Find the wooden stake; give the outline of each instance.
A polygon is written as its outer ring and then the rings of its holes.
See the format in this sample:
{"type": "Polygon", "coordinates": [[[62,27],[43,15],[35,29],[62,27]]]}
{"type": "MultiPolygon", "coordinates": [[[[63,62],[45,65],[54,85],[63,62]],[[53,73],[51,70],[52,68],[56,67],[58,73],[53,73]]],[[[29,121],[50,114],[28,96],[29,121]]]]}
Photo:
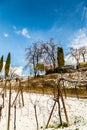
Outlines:
{"type": "Polygon", "coordinates": [[[60,102],[59,98],[60,96],[59,89],[58,91],[58,98],[57,96],[58,102],[58,112],[60,121],[60,125],[62,125],[62,121],[61,114],[60,102]]]}
{"type": "Polygon", "coordinates": [[[39,129],[38,119],[37,116],[37,112],[36,105],[34,105],[35,117],[37,126],[37,130],[39,129]]]}
{"type": "Polygon", "coordinates": [[[67,113],[64,101],[62,91],[60,87],[60,81],[58,81],[58,89],[59,89],[62,102],[64,110],[65,116],[67,122],[67,126],[69,126],[69,122],[67,113]]]}
{"type": "Polygon", "coordinates": [[[53,113],[54,107],[55,109],[56,102],[57,101],[55,101],[51,111],[50,115],[45,128],[47,128],[49,124],[51,117],[53,113]]]}
{"type": "Polygon", "coordinates": [[[2,105],[4,109],[4,92],[2,95],[3,103],[3,105],[2,105]]]}
{"type": "Polygon", "coordinates": [[[11,85],[10,81],[7,80],[6,83],[9,82],[9,88],[10,86],[9,95],[9,99],[8,112],[8,119],[7,130],[10,130],[10,120],[11,108],[11,85]]]}
{"type": "Polygon", "coordinates": [[[14,130],[16,130],[16,103],[14,106],[14,130]]]}
{"type": "Polygon", "coordinates": [[[23,93],[22,89],[23,89],[21,85],[21,83],[20,79],[17,78],[16,81],[17,83],[19,80],[19,86],[18,91],[14,100],[12,104],[12,107],[14,105],[16,101],[19,94],[21,94],[22,106],[24,106],[24,102],[23,93]]]}
{"type": "Polygon", "coordinates": [[[1,122],[2,110],[2,106],[0,106],[0,120],[1,122]]]}
{"type": "Polygon", "coordinates": [[[60,125],[62,125],[61,111],[60,106],[60,102],[59,98],[61,97],[61,100],[63,105],[65,116],[67,122],[67,126],[69,126],[69,122],[66,109],[65,106],[64,100],[63,97],[62,91],[60,87],[60,80],[58,80],[57,89],[58,91],[57,98],[54,98],[54,102],[55,101],[50,114],[48,121],[46,125],[46,129],[48,127],[51,117],[53,113],[54,108],[56,104],[57,101],[58,103],[58,109],[59,107],[58,111],[60,120],[60,125]]]}

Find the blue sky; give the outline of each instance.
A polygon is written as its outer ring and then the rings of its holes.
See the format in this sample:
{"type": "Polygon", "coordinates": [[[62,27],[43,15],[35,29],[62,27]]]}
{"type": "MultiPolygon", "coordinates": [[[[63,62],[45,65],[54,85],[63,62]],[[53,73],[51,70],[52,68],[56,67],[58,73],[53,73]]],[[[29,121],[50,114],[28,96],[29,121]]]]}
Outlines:
{"type": "Polygon", "coordinates": [[[75,40],[76,37],[78,40],[78,35],[83,35],[84,32],[85,34],[85,38],[87,34],[86,29],[86,24],[87,14],[83,20],[84,16],[85,7],[87,4],[87,0],[0,0],[0,55],[4,55],[4,61],[9,51],[11,52],[11,65],[15,67],[15,66],[19,67],[22,66],[24,67],[26,63],[25,60],[25,48],[27,47],[35,41],[41,40],[42,41],[49,41],[50,38],[54,38],[54,42],[58,43],[58,45],[60,41],[65,51],[65,54],[67,51],[67,47],[74,42],[70,42],[75,40]],[[85,31],[80,32],[83,26],[84,30],[85,31]]]}

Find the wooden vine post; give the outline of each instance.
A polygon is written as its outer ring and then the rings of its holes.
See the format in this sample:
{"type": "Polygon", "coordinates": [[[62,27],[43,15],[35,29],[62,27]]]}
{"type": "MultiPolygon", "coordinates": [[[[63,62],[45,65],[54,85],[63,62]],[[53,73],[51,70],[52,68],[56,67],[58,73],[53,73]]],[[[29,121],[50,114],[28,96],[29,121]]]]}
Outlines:
{"type": "Polygon", "coordinates": [[[2,93],[3,105],[2,105],[4,109],[4,93],[2,93]]]}
{"type": "Polygon", "coordinates": [[[2,108],[4,107],[0,106],[0,122],[1,120],[2,112],[2,108]]]}
{"type": "Polygon", "coordinates": [[[7,126],[7,130],[10,130],[10,121],[11,109],[11,83],[9,79],[7,81],[6,79],[6,84],[9,83],[9,98],[8,111],[8,121],[7,126]]]}
{"type": "MultiPolygon", "coordinates": [[[[22,89],[23,89],[21,85],[21,82],[19,78],[16,78],[16,83],[17,81],[19,85],[18,88],[19,86],[18,91],[14,100],[12,104],[12,107],[14,105],[16,101],[18,96],[21,96],[22,104],[22,106],[24,106],[24,102],[23,93],[22,89]]],[[[20,102],[20,101],[19,100],[19,102],[20,102]]],[[[19,103],[19,105],[20,105],[20,104],[19,103]]]]}
{"type": "Polygon", "coordinates": [[[16,103],[14,106],[14,130],[16,130],[16,103]]]}
{"type": "Polygon", "coordinates": [[[57,83],[57,89],[58,91],[57,96],[58,97],[54,98],[54,104],[50,113],[50,115],[47,122],[46,127],[47,128],[51,119],[54,109],[56,105],[57,102],[58,104],[58,112],[60,121],[60,125],[62,125],[62,118],[61,113],[60,100],[60,98],[63,106],[64,111],[67,124],[68,127],[69,125],[69,121],[66,109],[64,100],[61,88],[60,83],[60,78],[57,83]]]}
{"type": "Polygon", "coordinates": [[[58,90],[60,94],[61,99],[64,110],[66,120],[67,124],[68,127],[69,125],[69,121],[66,109],[64,100],[61,88],[60,83],[60,79],[58,82],[58,90]]]}

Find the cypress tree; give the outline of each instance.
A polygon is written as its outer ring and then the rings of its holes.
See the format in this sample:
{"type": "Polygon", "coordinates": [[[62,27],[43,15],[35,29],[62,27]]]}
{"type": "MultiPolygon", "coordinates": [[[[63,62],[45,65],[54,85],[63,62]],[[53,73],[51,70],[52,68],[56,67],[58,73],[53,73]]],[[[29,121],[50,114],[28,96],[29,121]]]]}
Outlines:
{"type": "Polygon", "coordinates": [[[57,50],[57,55],[58,67],[63,67],[64,65],[64,55],[63,48],[62,47],[58,47],[57,50]]]}
{"type": "Polygon", "coordinates": [[[5,67],[5,77],[7,77],[9,72],[10,66],[10,59],[11,55],[10,57],[10,51],[7,56],[5,67]]]}
{"type": "Polygon", "coordinates": [[[0,59],[0,73],[2,71],[3,65],[3,54],[2,57],[0,59]]]}

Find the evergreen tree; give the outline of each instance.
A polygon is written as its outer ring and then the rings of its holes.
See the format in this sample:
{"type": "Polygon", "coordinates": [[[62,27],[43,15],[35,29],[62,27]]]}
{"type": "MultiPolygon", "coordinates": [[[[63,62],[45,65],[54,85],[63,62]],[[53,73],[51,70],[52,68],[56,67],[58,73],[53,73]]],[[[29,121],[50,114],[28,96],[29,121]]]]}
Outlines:
{"type": "Polygon", "coordinates": [[[3,54],[2,57],[0,59],[0,73],[2,71],[3,65],[3,54]]]}
{"type": "Polygon", "coordinates": [[[57,55],[58,67],[63,67],[64,65],[64,55],[63,48],[62,47],[58,47],[57,50],[57,55]]]}
{"type": "Polygon", "coordinates": [[[7,77],[9,72],[10,66],[10,56],[11,58],[10,53],[9,51],[6,61],[5,68],[5,77],[7,77]]]}

